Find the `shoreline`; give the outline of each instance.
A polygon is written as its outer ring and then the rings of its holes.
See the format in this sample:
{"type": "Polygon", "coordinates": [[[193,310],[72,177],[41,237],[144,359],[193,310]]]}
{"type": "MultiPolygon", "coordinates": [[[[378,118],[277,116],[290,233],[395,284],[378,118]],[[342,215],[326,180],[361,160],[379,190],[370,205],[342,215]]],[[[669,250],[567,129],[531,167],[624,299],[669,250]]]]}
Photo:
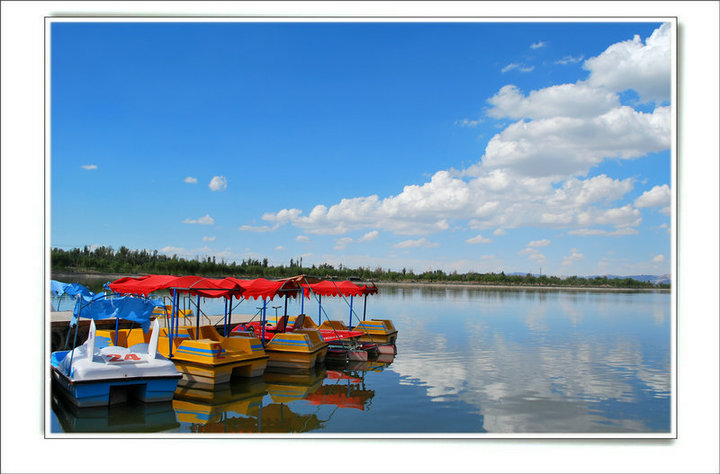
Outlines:
{"type": "MultiPolygon", "coordinates": [[[[673,288],[629,288],[586,286],[555,286],[533,285],[517,285],[487,284],[476,282],[420,282],[375,281],[374,284],[381,285],[399,287],[412,287],[465,288],[507,290],[560,291],[564,290],[577,292],[578,291],[634,292],[661,292],[670,293],[673,288]]],[[[143,274],[123,274],[92,272],[51,271],[51,278],[55,279],[72,278],[79,278],[85,280],[93,280],[96,282],[101,282],[112,281],[124,277],[135,277],[143,274]]]]}

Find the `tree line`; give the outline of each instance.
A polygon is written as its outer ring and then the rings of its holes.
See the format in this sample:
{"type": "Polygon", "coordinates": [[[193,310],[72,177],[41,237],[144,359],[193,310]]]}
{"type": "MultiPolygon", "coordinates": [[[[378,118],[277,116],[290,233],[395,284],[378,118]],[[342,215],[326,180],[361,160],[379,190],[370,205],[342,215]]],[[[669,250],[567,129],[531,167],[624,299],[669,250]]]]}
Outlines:
{"type": "Polygon", "coordinates": [[[66,250],[55,248],[51,249],[51,266],[54,271],[117,273],[122,274],[154,274],[199,275],[215,277],[285,278],[301,274],[321,278],[353,279],[396,282],[436,282],[477,283],[491,285],[600,287],[617,288],[670,288],[670,284],[655,284],[629,278],[585,277],[572,276],[564,278],[542,275],[507,275],[503,272],[498,273],[456,272],[447,273],[441,270],[428,271],[417,273],[405,268],[399,271],[377,267],[373,269],[364,267],[351,268],[341,265],[335,266],[325,263],[319,265],[303,266],[301,258],[297,260],[291,259],[288,265],[270,265],[267,257],[261,260],[250,258],[238,262],[217,261],[215,257],[189,259],[161,254],[157,251],[131,250],[122,245],[118,250],[103,246],[91,249],[87,246],[81,249],[77,248],[66,250]]]}

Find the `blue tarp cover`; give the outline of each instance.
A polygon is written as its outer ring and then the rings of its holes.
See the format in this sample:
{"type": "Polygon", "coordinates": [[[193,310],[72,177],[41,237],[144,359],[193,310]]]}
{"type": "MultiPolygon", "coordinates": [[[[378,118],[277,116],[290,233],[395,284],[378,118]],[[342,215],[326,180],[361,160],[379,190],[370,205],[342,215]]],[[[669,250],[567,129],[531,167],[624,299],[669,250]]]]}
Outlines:
{"type": "Polygon", "coordinates": [[[138,322],[144,331],[148,331],[150,324],[150,317],[155,307],[164,305],[161,300],[129,296],[106,295],[102,293],[95,294],[83,285],[76,283],[63,283],[52,279],[51,284],[51,291],[58,296],[65,294],[73,296],[81,295],[76,302],[71,321],[71,325],[77,324],[77,318],[80,317],[99,320],[99,319],[118,318],[138,322]]]}
{"type": "Polygon", "coordinates": [[[125,296],[119,297],[112,295],[97,294],[91,297],[81,297],[76,303],[71,322],[71,325],[76,324],[78,317],[98,320],[100,319],[119,318],[136,322],[141,325],[143,330],[148,331],[150,324],[150,317],[155,307],[163,305],[162,301],[136,297],[132,296],[125,296]]]}
{"type": "Polygon", "coordinates": [[[61,296],[64,294],[71,296],[81,295],[90,297],[94,294],[86,287],[78,283],[65,283],[54,280],[51,280],[51,292],[57,296],[61,296]]]}

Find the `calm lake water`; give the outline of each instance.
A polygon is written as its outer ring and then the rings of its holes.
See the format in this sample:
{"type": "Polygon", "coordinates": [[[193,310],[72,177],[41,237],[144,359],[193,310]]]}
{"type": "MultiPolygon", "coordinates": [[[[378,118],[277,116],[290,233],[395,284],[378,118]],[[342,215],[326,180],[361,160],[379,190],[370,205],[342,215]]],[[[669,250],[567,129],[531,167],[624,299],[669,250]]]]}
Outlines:
{"type": "MultiPolygon", "coordinates": [[[[263,377],[234,383],[214,392],[185,390],[171,403],[77,410],[53,396],[51,427],[52,432],[160,432],[201,433],[305,432],[316,433],[663,433],[671,430],[671,294],[663,292],[540,291],[442,287],[400,287],[380,285],[381,294],[368,297],[367,316],[392,319],[399,333],[395,358],[351,366],[327,366],[309,374],[266,373],[263,377]]],[[[349,306],[340,298],[324,298],[322,307],[331,318],[348,322],[349,306]]],[[[222,305],[208,298],[202,309],[210,314],[222,314],[222,305]]],[[[261,302],[251,301],[237,307],[235,313],[253,314],[261,302]]],[[[318,302],[305,300],[305,312],[317,321],[318,302]]],[[[297,315],[299,304],[291,300],[288,313],[297,315]]],[[[362,317],[362,298],[355,301],[354,310],[362,317]]],[[[280,302],[269,303],[269,314],[273,314],[280,302]]]]}

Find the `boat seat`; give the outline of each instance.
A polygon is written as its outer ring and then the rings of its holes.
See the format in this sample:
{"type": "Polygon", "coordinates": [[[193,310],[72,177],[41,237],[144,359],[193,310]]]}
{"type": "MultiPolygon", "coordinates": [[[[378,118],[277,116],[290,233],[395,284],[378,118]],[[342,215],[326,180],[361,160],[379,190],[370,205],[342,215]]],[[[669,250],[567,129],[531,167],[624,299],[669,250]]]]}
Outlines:
{"type": "Polygon", "coordinates": [[[286,329],[288,320],[288,316],[286,315],[280,318],[275,326],[266,326],[265,330],[271,332],[284,332],[286,329]]]}
{"type": "Polygon", "coordinates": [[[296,317],[296,318],[293,325],[292,326],[289,330],[290,331],[294,331],[298,329],[302,329],[304,325],[305,318],[305,314],[301,314],[296,317]]]}

